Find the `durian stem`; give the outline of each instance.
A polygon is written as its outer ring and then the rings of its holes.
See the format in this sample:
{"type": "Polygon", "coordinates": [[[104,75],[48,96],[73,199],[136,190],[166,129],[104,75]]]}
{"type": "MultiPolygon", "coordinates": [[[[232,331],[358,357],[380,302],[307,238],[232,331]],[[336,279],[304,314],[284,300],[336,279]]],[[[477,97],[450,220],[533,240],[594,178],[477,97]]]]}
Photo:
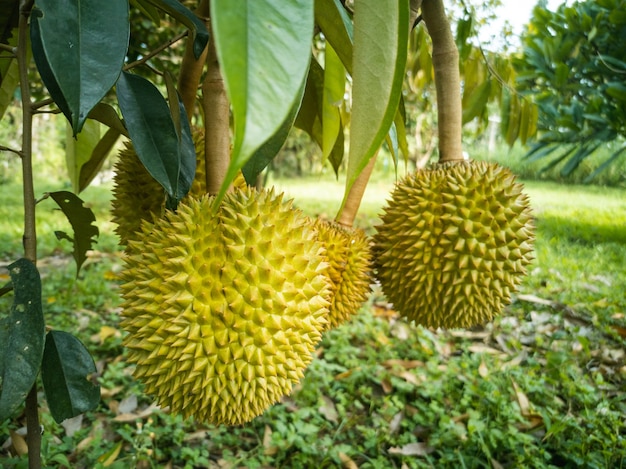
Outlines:
{"type": "MultiPolygon", "coordinates": [[[[208,48],[205,48],[203,52],[197,60],[193,51],[194,38],[189,34],[187,41],[185,50],[178,79],[178,89],[190,122],[194,113],[195,102],[202,73],[207,56],[208,48]]],[[[209,0],[201,0],[199,5],[195,13],[209,28],[209,0]]]]}
{"type": "MultiPolygon", "coordinates": [[[[17,58],[22,106],[22,147],[21,151],[23,187],[24,223],[23,245],[25,258],[36,264],[37,257],[37,248],[35,214],[35,204],[32,158],[32,132],[33,110],[28,75],[28,62],[27,51],[29,46],[28,31],[28,22],[34,0],[22,0],[20,6],[18,28],[18,35],[17,58]]],[[[41,457],[41,435],[38,412],[37,384],[35,383],[26,397],[25,409],[27,424],[27,438],[29,469],[40,469],[42,464],[41,457]]]]}
{"type": "Polygon", "coordinates": [[[440,162],[459,160],[463,160],[462,143],[462,105],[460,87],[459,56],[442,0],[422,0],[422,15],[433,45],[433,51],[432,56],[435,79],[438,115],[439,157],[440,162]]]}
{"type": "Polygon", "coordinates": [[[214,41],[210,40],[207,57],[207,72],[202,86],[205,133],[205,153],[207,193],[214,195],[219,192],[230,162],[230,136],[229,115],[230,107],[219,65],[214,41]]]}
{"type": "Polygon", "coordinates": [[[342,207],[334,220],[344,226],[350,228],[352,227],[360,206],[364,193],[366,189],[375,164],[378,153],[377,151],[354,182],[346,199],[346,203],[342,207]]]}

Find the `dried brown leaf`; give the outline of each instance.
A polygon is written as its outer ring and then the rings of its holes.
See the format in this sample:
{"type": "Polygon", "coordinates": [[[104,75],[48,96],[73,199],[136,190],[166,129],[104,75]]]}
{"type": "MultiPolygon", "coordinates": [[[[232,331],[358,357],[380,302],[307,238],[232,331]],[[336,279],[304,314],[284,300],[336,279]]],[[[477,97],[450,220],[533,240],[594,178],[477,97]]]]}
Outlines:
{"type": "Polygon", "coordinates": [[[358,469],[358,466],[349,456],[342,452],[340,452],[339,455],[342,465],[343,468],[348,469],[358,469]]]}
{"type": "Polygon", "coordinates": [[[435,448],[430,446],[426,443],[420,442],[415,443],[410,443],[405,445],[401,447],[393,447],[389,448],[389,454],[395,454],[405,456],[425,456],[435,451],[435,448]]]}
{"type": "Polygon", "coordinates": [[[332,399],[326,396],[322,396],[323,402],[318,409],[321,414],[329,421],[334,423],[338,423],[338,414],[334,403],[332,399]]]}

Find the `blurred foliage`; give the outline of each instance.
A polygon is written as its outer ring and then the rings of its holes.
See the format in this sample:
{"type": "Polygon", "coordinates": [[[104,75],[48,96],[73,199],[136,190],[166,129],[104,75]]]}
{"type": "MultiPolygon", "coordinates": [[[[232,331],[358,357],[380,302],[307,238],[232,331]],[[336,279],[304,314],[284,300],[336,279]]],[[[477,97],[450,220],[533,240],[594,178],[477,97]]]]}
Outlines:
{"type": "Polygon", "coordinates": [[[517,83],[520,90],[535,101],[540,109],[537,141],[528,156],[533,160],[551,156],[547,170],[564,161],[561,171],[562,176],[568,176],[596,149],[607,142],[617,142],[617,147],[595,171],[589,175],[590,179],[624,155],[626,131],[626,41],[626,0],[595,0],[560,5],[556,11],[549,11],[544,0],[534,8],[528,31],[524,38],[522,56],[516,61],[517,83]]]}

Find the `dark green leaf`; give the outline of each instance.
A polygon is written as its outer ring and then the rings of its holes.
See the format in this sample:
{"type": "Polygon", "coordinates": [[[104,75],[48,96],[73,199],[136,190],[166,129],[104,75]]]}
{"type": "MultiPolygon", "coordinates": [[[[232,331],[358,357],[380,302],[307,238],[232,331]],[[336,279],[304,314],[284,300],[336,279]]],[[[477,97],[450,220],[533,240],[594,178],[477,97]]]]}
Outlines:
{"type": "MultiPolygon", "coordinates": [[[[19,83],[19,73],[17,60],[13,54],[5,50],[0,50],[0,120],[9,105],[13,101],[15,93],[19,83]]],[[[4,33],[9,36],[5,40],[0,42],[4,43],[9,46],[13,47],[17,47],[17,29],[10,29],[4,33]]],[[[0,20],[0,34],[2,31],[1,24],[2,20],[0,20]]],[[[30,59],[30,50],[28,56],[30,59]]],[[[6,26],[11,27],[8,23],[6,26]]]]}
{"type": "Polygon", "coordinates": [[[346,76],[346,71],[333,48],[327,42],[325,50],[324,85],[323,89],[322,110],[322,165],[325,163],[333,148],[338,137],[338,133],[342,131],[340,108],[344,100],[346,76]]]}
{"type": "Polygon", "coordinates": [[[31,23],[33,53],[38,67],[46,72],[40,74],[52,96],[66,115],[72,126],[75,135],[79,133],[91,109],[99,102],[115,83],[122,68],[128,46],[129,37],[128,4],[127,0],[112,0],[104,2],[97,0],[38,0],[33,11],[31,23]]]}
{"type": "Polygon", "coordinates": [[[187,8],[178,0],[145,0],[168,14],[191,30],[194,36],[193,50],[195,58],[198,59],[207,45],[209,40],[209,34],[205,24],[191,11],[187,8]]]}
{"type": "Polygon", "coordinates": [[[78,276],[80,269],[86,258],[87,251],[91,249],[95,239],[99,234],[98,228],[93,224],[95,217],[91,209],[84,206],[84,202],[76,195],[67,191],[59,191],[49,193],[50,197],[54,200],[64,213],[73,228],[74,235],[73,239],[64,233],[58,232],[56,237],[66,239],[72,242],[74,246],[72,253],[77,266],[77,271],[76,275],[78,276]]]}
{"type": "Polygon", "coordinates": [[[96,366],[88,351],[80,341],[71,334],[61,331],[51,331],[46,335],[42,366],[42,381],[51,414],[57,423],[85,412],[96,408],[100,399],[100,387],[91,380],[96,371],[96,366]]]}
{"type": "MultiPolygon", "coordinates": [[[[167,103],[156,87],[144,78],[123,71],[118,81],[117,88],[118,101],[134,147],[141,161],[153,178],[161,184],[171,199],[178,202],[188,193],[191,183],[187,171],[181,171],[181,148],[187,148],[181,146],[167,103]]],[[[195,149],[193,159],[195,163],[195,149]]]]}
{"type": "Polygon", "coordinates": [[[290,2],[276,2],[272,0],[257,0],[249,2],[234,2],[230,0],[211,0],[211,19],[215,44],[228,96],[231,102],[234,124],[234,139],[231,161],[217,199],[221,199],[239,171],[261,145],[276,133],[289,114],[299,97],[301,86],[308,69],[313,36],[314,14],[313,3],[309,0],[294,0],[290,2]]]}
{"type": "Polygon", "coordinates": [[[14,292],[14,300],[9,315],[0,317],[0,422],[11,417],[25,399],[34,384],[41,365],[44,343],[45,328],[41,300],[41,283],[39,274],[34,264],[26,259],[20,259],[8,266],[14,292]]]}

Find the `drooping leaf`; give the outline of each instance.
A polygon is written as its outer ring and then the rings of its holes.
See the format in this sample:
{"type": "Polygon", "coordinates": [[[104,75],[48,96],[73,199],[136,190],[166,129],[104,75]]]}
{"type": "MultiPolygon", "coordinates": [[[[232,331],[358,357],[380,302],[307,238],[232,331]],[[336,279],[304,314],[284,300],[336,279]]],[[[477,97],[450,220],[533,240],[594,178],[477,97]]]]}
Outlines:
{"type": "Polygon", "coordinates": [[[100,387],[89,378],[96,373],[96,366],[89,352],[77,338],[67,332],[51,330],[46,336],[42,365],[42,381],[51,414],[57,423],[85,412],[96,408],[100,399],[100,387]]]}
{"type": "Polygon", "coordinates": [[[332,47],[348,72],[352,74],[353,58],[353,24],[345,9],[339,0],[315,0],[315,21],[323,33],[326,40],[332,47]]]}
{"type": "Polygon", "coordinates": [[[361,0],[355,2],[354,29],[353,101],[350,134],[350,148],[345,192],[346,198],[353,183],[385,139],[396,113],[401,94],[407,54],[409,5],[407,0],[382,2],[374,0],[361,0]]]}
{"type": "MultiPolygon", "coordinates": [[[[161,184],[175,205],[186,195],[190,188],[193,175],[189,176],[189,171],[181,168],[189,167],[189,163],[183,164],[182,148],[188,148],[188,140],[183,147],[178,137],[169,108],[164,98],[154,85],[144,78],[123,71],[118,81],[117,88],[118,101],[134,147],[141,161],[153,178],[161,184]]],[[[195,151],[194,149],[193,168],[195,173],[195,151]]]]}
{"type": "Polygon", "coordinates": [[[346,76],[346,71],[334,49],[327,43],[325,49],[324,86],[323,90],[322,111],[322,123],[323,127],[322,132],[322,164],[325,163],[333,148],[338,137],[338,133],[342,130],[340,108],[344,99],[346,76]]]}
{"type": "Polygon", "coordinates": [[[265,169],[278,153],[284,144],[294,124],[297,115],[300,108],[305,88],[304,81],[301,86],[299,99],[297,99],[284,122],[273,136],[264,143],[251,157],[242,168],[242,172],[246,181],[250,185],[255,185],[258,175],[265,169]]]}
{"type": "Polygon", "coordinates": [[[119,117],[115,109],[111,105],[100,102],[92,109],[88,116],[90,118],[108,126],[109,128],[117,130],[118,133],[130,138],[126,128],[119,117]]]}
{"type": "Polygon", "coordinates": [[[0,422],[11,417],[24,400],[34,384],[40,368],[43,354],[45,327],[42,309],[40,276],[34,264],[26,259],[20,259],[8,266],[14,292],[14,299],[9,315],[0,317],[0,422]]]}
{"type": "Polygon", "coordinates": [[[66,165],[68,173],[74,192],[79,192],[79,178],[82,167],[90,158],[93,151],[100,140],[100,123],[93,120],[87,120],[84,125],[81,133],[75,136],[71,127],[68,122],[66,128],[66,140],[65,151],[66,165]]]}
{"type": "Polygon", "coordinates": [[[136,8],[153,21],[156,26],[160,25],[161,18],[158,9],[152,4],[147,0],[130,0],[130,5],[136,8]]]}
{"type": "Polygon", "coordinates": [[[467,101],[467,105],[463,107],[462,116],[462,123],[464,124],[470,121],[484,112],[487,106],[491,89],[491,80],[486,80],[474,89],[467,101]]]}
{"type": "Polygon", "coordinates": [[[46,70],[41,76],[53,98],[58,104],[62,102],[67,106],[59,106],[70,122],[75,135],[79,133],[91,109],[99,102],[115,83],[121,71],[129,41],[128,2],[124,0],[112,0],[105,2],[94,0],[37,0],[31,18],[31,34],[33,54],[39,70],[46,70]]]}
{"type": "Polygon", "coordinates": [[[86,189],[98,173],[107,157],[110,152],[119,138],[120,134],[117,130],[112,128],[107,131],[94,148],[88,161],[81,167],[78,182],[78,191],[79,193],[86,189]]]}
{"type": "Polygon", "coordinates": [[[192,11],[187,8],[178,0],[144,0],[165,12],[187,27],[192,33],[194,38],[193,49],[195,59],[199,58],[207,45],[209,40],[209,33],[205,25],[192,11]]]}
{"type": "Polygon", "coordinates": [[[63,232],[57,231],[56,234],[58,239],[67,239],[73,243],[73,250],[72,254],[75,260],[77,267],[77,277],[83,263],[86,259],[86,254],[92,247],[99,233],[98,227],[93,224],[95,217],[91,209],[84,206],[84,202],[79,197],[72,193],[67,191],[58,191],[49,193],[50,197],[54,200],[63,212],[73,228],[73,238],[63,232]]]}
{"type": "Polygon", "coordinates": [[[211,0],[211,17],[214,39],[223,77],[232,108],[234,124],[234,140],[231,161],[222,187],[217,197],[219,201],[238,172],[259,147],[280,128],[299,96],[299,92],[308,68],[313,35],[314,13],[313,3],[309,0],[294,0],[290,2],[277,2],[270,0],[256,0],[252,2],[235,2],[228,0],[211,0]]]}

